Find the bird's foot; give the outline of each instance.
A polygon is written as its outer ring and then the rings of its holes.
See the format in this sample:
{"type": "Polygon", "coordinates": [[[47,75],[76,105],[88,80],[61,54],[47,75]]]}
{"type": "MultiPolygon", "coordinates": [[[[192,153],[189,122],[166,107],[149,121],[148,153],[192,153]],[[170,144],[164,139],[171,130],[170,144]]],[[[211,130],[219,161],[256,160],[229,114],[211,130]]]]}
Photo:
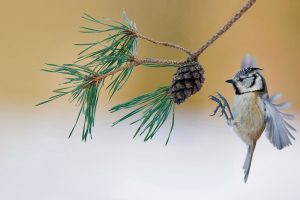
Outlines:
{"type": "Polygon", "coordinates": [[[215,96],[211,95],[209,96],[209,100],[210,99],[218,104],[218,105],[210,116],[215,116],[219,109],[221,109],[221,112],[220,117],[224,115],[227,121],[227,124],[231,126],[232,125],[232,121],[233,117],[230,107],[225,97],[219,93],[217,91],[215,96]],[[226,109],[227,107],[230,116],[229,117],[226,111],[226,109]]]}

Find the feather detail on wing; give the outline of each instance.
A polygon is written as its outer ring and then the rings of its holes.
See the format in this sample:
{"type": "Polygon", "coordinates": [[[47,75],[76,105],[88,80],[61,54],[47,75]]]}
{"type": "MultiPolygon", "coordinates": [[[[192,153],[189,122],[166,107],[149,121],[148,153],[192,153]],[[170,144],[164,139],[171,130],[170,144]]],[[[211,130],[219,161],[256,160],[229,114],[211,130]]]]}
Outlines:
{"type": "Polygon", "coordinates": [[[284,109],[290,106],[290,103],[288,102],[280,104],[274,104],[274,101],[278,99],[283,95],[279,94],[275,94],[275,95],[269,98],[268,98],[266,94],[265,96],[261,97],[263,102],[265,106],[266,120],[267,120],[266,125],[266,133],[267,137],[272,144],[279,150],[287,146],[292,145],[290,138],[294,139],[295,140],[294,136],[291,134],[290,130],[295,131],[297,130],[289,124],[286,120],[291,120],[295,117],[292,115],[281,112],[281,109],[284,109]]]}

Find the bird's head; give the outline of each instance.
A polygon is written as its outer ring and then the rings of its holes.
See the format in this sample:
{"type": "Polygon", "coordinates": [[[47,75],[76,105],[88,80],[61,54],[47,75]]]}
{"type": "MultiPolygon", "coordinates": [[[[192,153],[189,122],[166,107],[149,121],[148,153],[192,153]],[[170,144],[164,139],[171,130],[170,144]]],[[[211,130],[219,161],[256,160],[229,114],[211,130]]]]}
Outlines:
{"type": "Polygon", "coordinates": [[[231,83],[233,86],[237,95],[239,95],[252,92],[262,92],[266,91],[266,85],[263,76],[258,72],[263,69],[256,67],[256,64],[255,59],[251,59],[250,55],[246,55],[242,63],[241,69],[235,74],[233,78],[226,81],[227,83],[231,83]]]}

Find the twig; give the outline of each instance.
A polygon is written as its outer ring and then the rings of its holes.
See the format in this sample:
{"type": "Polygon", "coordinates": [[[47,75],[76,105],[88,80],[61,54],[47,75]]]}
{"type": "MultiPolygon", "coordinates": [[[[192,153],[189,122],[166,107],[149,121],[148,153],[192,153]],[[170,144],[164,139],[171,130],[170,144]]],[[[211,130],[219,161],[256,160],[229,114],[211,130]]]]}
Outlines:
{"type": "Polygon", "coordinates": [[[179,45],[169,42],[161,42],[153,39],[149,37],[143,35],[139,33],[134,33],[134,36],[139,37],[137,38],[143,39],[155,44],[160,45],[167,47],[174,48],[184,52],[190,56],[192,56],[192,52],[189,50],[183,47],[182,47],[179,45]]]}
{"type": "Polygon", "coordinates": [[[228,31],[231,26],[250,8],[251,8],[256,1],[257,0],[250,0],[232,17],[231,18],[219,31],[215,34],[203,45],[195,52],[193,53],[193,57],[196,58],[197,58],[215,41],[227,31],[228,31]]]}
{"type": "Polygon", "coordinates": [[[137,63],[144,64],[160,64],[165,65],[163,64],[168,65],[178,65],[178,66],[182,65],[185,61],[178,61],[172,60],[168,60],[153,58],[145,58],[140,60],[137,58],[135,58],[135,60],[137,63]]]}
{"type": "Polygon", "coordinates": [[[98,76],[93,76],[91,80],[90,79],[90,83],[94,83],[104,79],[109,76],[113,75],[128,68],[134,67],[145,64],[154,64],[177,65],[179,66],[183,64],[185,62],[183,61],[165,60],[164,59],[150,58],[139,59],[135,57],[133,57],[129,59],[129,63],[127,63],[121,67],[115,70],[105,74],[98,76]]]}
{"type": "Polygon", "coordinates": [[[94,83],[104,79],[109,76],[113,75],[125,69],[133,67],[138,66],[138,64],[132,63],[128,64],[126,64],[119,68],[108,73],[101,75],[97,76],[93,76],[91,80],[90,79],[90,83],[94,83]]]}

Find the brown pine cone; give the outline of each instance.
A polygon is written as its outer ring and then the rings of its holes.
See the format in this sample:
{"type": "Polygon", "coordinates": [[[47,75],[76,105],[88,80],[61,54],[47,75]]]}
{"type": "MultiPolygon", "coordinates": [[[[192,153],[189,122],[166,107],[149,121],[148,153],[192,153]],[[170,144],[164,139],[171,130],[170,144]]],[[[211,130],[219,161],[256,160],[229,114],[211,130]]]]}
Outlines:
{"type": "Polygon", "coordinates": [[[188,59],[188,61],[178,68],[176,72],[173,76],[173,80],[169,90],[169,95],[172,100],[177,104],[183,103],[186,99],[200,90],[204,82],[204,70],[201,66],[197,61],[189,61],[188,59]]]}

